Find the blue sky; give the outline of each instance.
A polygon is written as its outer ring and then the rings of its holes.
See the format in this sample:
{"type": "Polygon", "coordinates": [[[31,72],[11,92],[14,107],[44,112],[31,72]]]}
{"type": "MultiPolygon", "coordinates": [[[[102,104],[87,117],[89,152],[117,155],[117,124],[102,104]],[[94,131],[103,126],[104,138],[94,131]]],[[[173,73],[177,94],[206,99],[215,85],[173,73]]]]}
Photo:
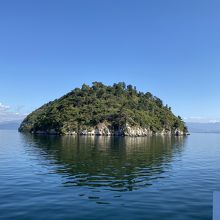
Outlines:
{"type": "Polygon", "coordinates": [[[63,1],[51,0],[9,0],[0,2],[0,121],[20,118],[46,102],[57,98],[84,83],[90,84],[94,81],[100,81],[106,84],[110,84],[120,81],[135,85],[142,91],[149,91],[160,98],[172,108],[175,114],[180,115],[188,121],[220,121],[220,104],[219,100],[220,88],[219,84],[220,78],[220,1],[202,0],[101,0],[67,0],[63,1]]]}

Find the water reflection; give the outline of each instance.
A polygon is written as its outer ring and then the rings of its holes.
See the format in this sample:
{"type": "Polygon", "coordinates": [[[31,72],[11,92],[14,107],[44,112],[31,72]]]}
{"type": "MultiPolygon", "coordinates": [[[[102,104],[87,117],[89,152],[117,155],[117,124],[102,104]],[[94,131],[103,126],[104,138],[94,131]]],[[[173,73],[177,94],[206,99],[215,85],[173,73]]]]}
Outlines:
{"type": "Polygon", "coordinates": [[[170,164],[176,158],[176,154],[180,154],[183,150],[185,139],[184,137],[141,137],[137,138],[129,137],[121,137],[67,136],[60,137],[56,136],[45,136],[23,135],[23,139],[29,151],[37,153],[41,160],[46,161],[53,166],[55,172],[64,176],[64,180],[63,184],[66,186],[83,186],[95,188],[101,187],[106,190],[125,191],[130,191],[151,185],[155,181],[166,178],[167,173],[172,168],[170,164]]]}

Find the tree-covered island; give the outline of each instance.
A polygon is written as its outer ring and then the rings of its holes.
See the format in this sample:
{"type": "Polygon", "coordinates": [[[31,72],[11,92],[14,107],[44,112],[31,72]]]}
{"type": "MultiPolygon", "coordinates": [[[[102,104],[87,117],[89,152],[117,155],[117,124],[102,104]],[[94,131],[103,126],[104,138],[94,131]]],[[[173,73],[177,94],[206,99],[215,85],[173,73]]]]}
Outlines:
{"type": "Polygon", "coordinates": [[[145,93],[137,91],[136,87],[131,85],[127,85],[123,82],[113,84],[113,86],[107,86],[100,82],[95,82],[90,86],[83,84],[81,88],[76,88],[60,98],[46,104],[34,111],[26,117],[20,126],[19,131],[22,132],[28,132],[40,134],[57,134],[61,135],[70,134],[93,135],[108,135],[131,136],[144,136],[156,134],[179,135],[183,135],[187,134],[187,129],[180,116],[177,117],[172,113],[171,108],[163,104],[162,100],[154,96],[149,92],[145,93]]]}

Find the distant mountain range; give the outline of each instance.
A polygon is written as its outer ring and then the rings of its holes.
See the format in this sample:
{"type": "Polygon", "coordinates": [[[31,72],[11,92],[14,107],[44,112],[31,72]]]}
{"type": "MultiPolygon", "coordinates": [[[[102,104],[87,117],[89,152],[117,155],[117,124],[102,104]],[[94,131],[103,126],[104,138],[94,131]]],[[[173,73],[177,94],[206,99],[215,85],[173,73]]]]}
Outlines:
{"type": "Polygon", "coordinates": [[[17,130],[19,127],[21,123],[20,119],[19,121],[12,121],[0,122],[0,130],[17,130]]]}
{"type": "Polygon", "coordinates": [[[186,124],[188,128],[189,132],[194,133],[192,132],[199,133],[220,133],[220,122],[212,123],[201,123],[193,122],[190,122],[186,123],[186,124]]]}

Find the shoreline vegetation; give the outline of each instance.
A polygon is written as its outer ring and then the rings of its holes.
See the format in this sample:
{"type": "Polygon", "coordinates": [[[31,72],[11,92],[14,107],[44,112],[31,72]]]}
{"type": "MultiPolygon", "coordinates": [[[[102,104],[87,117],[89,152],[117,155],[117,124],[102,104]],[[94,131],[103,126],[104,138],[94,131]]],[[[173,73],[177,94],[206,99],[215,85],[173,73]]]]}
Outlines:
{"type": "Polygon", "coordinates": [[[26,117],[19,127],[19,132],[27,132],[35,134],[62,135],[86,135],[109,136],[133,136],[172,135],[180,136],[184,135],[188,135],[188,130],[180,116],[175,116],[168,105],[164,105],[162,100],[153,95],[149,92],[145,93],[137,91],[136,87],[131,85],[127,85],[123,82],[116,83],[111,86],[107,86],[100,82],[93,82],[92,86],[83,84],[81,88],[76,88],[60,98],[46,104],[34,111],[26,117]]]}

